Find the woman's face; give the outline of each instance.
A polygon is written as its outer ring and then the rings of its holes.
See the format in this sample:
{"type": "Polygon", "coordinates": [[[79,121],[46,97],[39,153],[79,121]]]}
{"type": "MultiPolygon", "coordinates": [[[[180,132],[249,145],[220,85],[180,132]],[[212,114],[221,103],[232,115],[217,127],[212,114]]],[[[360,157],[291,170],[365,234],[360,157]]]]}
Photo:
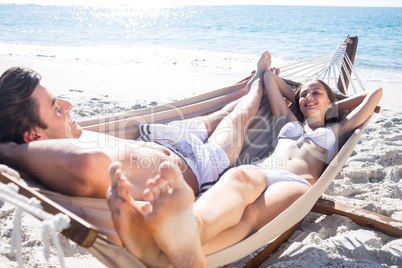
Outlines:
{"type": "Polygon", "coordinates": [[[306,118],[314,114],[321,113],[322,117],[325,118],[325,113],[332,105],[324,86],[320,82],[316,81],[310,81],[305,83],[302,87],[300,91],[300,96],[299,103],[300,109],[304,116],[306,118]]]}

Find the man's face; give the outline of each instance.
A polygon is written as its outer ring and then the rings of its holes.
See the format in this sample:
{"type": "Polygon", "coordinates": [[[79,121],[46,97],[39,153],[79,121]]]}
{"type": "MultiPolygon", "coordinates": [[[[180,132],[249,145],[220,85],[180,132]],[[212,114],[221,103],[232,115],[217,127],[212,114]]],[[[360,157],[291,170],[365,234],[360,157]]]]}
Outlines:
{"type": "Polygon", "coordinates": [[[43,123],[47,125],[48,129],[43,129],[39,127],[31,131],[35,133],[36,137],[35,140],[55,139],[66,138],[77,138],[81,135],[82,131],[81,127],[71,118],[70,112],[72,105],[70,102],[57,98],[42,85],[39,83],[32,94],[32,98],[37,102],[39,109],[39,115],[43,123]]]}

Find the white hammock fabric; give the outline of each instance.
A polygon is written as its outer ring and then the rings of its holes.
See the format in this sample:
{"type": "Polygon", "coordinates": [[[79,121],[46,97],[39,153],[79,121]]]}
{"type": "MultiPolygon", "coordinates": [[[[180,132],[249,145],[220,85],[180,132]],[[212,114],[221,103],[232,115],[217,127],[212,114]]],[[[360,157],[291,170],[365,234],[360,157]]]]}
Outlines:
{"type": "MultiPolygon", "coordinates": [[[[44,247],[44,255],[46,260],[49,261],[50,249],[50,238],[51,238],[59,256],[60,267],[65,267],[64,256],[63,251],[58,238],[58,233],[70,227],[70,219],[67,215],[60,213],[53,215],[44,211],[42,206],[39,201],[35,198],[28,199],[28,198],[18,193],[19,187],[12,183],[7,184],[0,183],[0,199],[13,205],[16,207],[14,215],[14,220],[13,222],[14,226],[11,237],[11,252],[16,258],[19,267],[23,267],[22,255],[21,244],[22,246],[21,231],[21,213],[24,211],[42,220],[42,236],[44,247]]],[[[19,174],[8,168],[2,165],[1,165],[0,169],[5,172],[9,173],[13,176],[19,177],[19,174]]]]}

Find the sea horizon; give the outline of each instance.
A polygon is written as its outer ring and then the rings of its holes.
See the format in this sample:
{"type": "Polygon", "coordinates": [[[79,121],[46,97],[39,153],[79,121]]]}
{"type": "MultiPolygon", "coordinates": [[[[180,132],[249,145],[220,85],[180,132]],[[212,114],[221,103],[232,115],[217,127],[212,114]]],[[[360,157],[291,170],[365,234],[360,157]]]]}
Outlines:
{"type": "Polygon", "coordinates": [[[94,7],[75,5],[64,6],[0,4],[0,56],[23,57],[42,60],[53,60],[78,61],[105,64],[160,64],[179,69],[190,69],[221,73],[238,74],[246,73],[255,68],[255,64],[263,51],[270,50],[275,65],[280,66],[334,50],[349,35],[358,36],[359,40],[355,64],[361,79],[368,81],[391,82],[402,82],[402,51],[398,48],[402,42],[401,8],[360,7],[262,6],[188,6],[153,9],[138,9],[132,6],[94,7]]]}

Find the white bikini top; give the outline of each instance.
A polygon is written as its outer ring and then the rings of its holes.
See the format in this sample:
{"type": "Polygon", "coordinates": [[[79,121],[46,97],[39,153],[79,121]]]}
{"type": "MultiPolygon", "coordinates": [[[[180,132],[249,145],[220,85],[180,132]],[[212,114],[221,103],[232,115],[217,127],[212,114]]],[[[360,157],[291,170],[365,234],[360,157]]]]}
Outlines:
{"type": "Polygon", "coordinates": [[[335,148],[336,139],[335,135],[330,127],[322,127],[318,128],[311,132],[307,133],[304,130],[300,122],[296,121],[291,121],[284,125],[280,131],[278,135],[277,142],[279,138],[298,138],[297,142],[302,142],[305,138],[309,138],[315,143],[329,152],[326,159],[327,164],[331,160],[334,154],[335,148]]]}

